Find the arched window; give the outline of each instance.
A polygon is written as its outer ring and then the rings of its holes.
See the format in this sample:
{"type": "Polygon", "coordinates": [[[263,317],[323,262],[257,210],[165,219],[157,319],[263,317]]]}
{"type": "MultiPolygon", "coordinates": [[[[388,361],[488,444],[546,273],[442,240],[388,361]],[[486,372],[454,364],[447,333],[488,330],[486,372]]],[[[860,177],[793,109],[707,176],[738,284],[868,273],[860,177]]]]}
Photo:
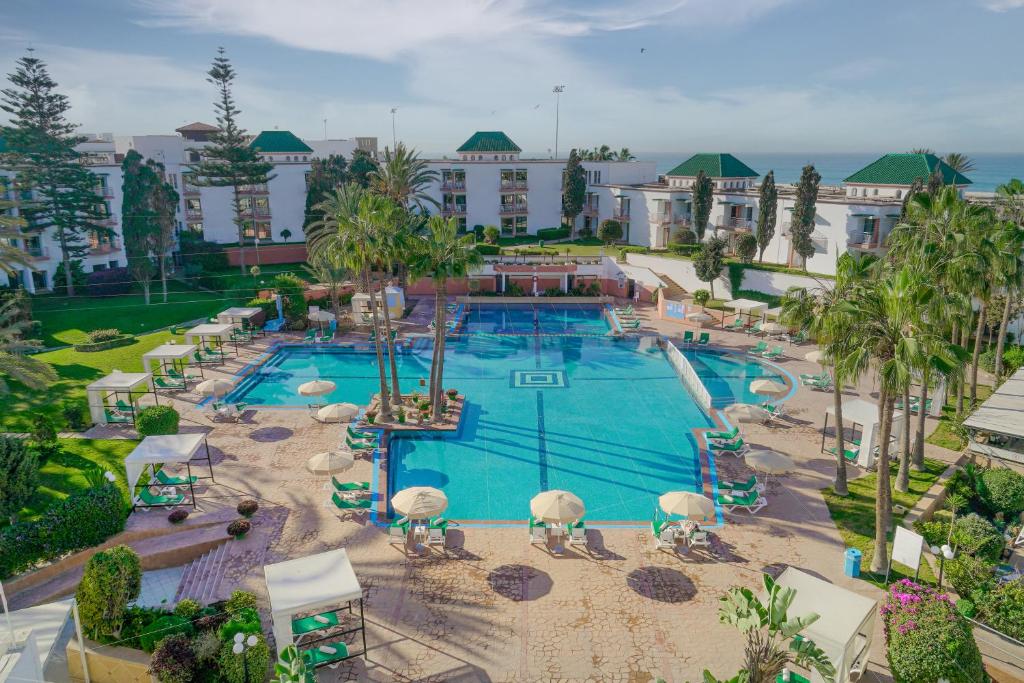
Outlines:
{"type": "Polygon", "coordinates": [[[291,157],[290,156],[286,156],[285,160],[289,162],[291,161],[291,157]]]}

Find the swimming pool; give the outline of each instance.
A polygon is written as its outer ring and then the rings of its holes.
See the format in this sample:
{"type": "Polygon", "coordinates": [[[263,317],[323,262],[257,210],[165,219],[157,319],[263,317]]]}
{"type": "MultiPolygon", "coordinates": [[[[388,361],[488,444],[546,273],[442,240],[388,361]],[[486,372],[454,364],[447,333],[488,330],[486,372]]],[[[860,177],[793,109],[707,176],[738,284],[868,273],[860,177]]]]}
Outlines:
{"type": "MultiPolygon", "coordinates": [[[[711,420],[693,401],[653,337],[613,339],[601,336],[576,336],[476,333],[449,338],[446,347],[445,384],[468,396],[458,433],[394,436],[389,447],[388,491],[424,484],[444,490],[450,499],[449,515],[455,519],[496,522],[526,519],[529,499],[541,490],[563,487],[579,495],[586,504],[588,521],[642,521],[652,518],[657,496],[669,490],[703,490],[699,450],[691,429],[711,426],[711,420]]],[[[366,404],[379,385],[375,353],[333,347],[284,346],[228,398],[269,407],[300,407],[310,399],[296,395],[298,384],[317,378],[331,379],[339,388],[322,400],[366,404]]],[[[683,350],[719,407],[735,402],[755,402],[761,399],[748,391],[751,380],[762,377],[784,380],[776,368],[738,355],[703,348],[683,350]]],[[[425,343],[397,357],[403,392],[419,391],[419,378],[428,378],[432,348],[425,343]]],[[[484,310],[478,319],[508,323],[512,317],[484,310]]],[[[545,320],[570,320],[578,312],[554,311],[545,320]]]]}
{"type": "Polygon", "coordinates": [[[502,334],[544,334],[605,335],[611,330],[605,315],[603,306],[592,304],[488,304],[471,306],[464,319],[463,331],[470,334],[479,333],[502,334]]]}

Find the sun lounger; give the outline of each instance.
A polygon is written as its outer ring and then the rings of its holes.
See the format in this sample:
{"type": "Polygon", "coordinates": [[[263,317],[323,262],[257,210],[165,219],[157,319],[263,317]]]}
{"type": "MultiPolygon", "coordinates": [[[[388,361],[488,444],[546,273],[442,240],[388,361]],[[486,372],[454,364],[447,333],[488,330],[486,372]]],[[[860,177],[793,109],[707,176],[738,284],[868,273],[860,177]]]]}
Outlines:
{"type": "Polygon", "coordinates": [[[732,512],[738,509],[746,510],[751,514],[755,514],[767,504],[767,500],[756,491],[753,491],[743,496],[736,496],[720,493],[717,497],[717,502],[728,512],[732,512]]]}
{"type": "Polygon", "coordinates": [[[314,648],[306,649],[302,650],[302,656],[308,667],[317,668],[323,666],[327,666],[333,668],[342,661],[347,659],[351,656],[345,643],[340,641],[327,644],[322,644],[314,648]]]}
{"type": "Polygon", "coordinates": [[[585,524],[581,519],[579,522],[568,524],[569,534],[569,542],[570,546],[577,545],[587,546],[587,541],[585,528],[585,524]]]}
{"type": "Polygon", "coordinates": [[[619,307],[614,308],[615,313],[618,315],[624,314],[629,315],[633,314],[635,311],[633,305],[629,305],[621,308],[619,307]]]}
{"type": "Polygon", "coordinates": [[[685,331],[684,333],[683,340],[682,340],[684,344],[692,344],[695,340],[693,331],[685,331]]]}
{"type": "Polygon", "coordinates": [[[784,355],[784,351],[782,346],[775,346],[769,351],[767,351],[762,354],[762,357],[769,360],[774,360],[784,355]]]}
{"type": "Polygon", "coordinates": [[[336,612],[330,611],[306,617],[292,619],[292,632],[296,639],[297,643],[301,641],[304,636],[319,635],[326,632],[327,629],[338,625],[339,621],[336,612]]]}
{"type": "Polygon", "coordinates": [[[802,373],[799,375],[800,381],[809,380],[822,380],[831,377],[827,372],[823,372],[818,374],[802,373]]]}
{"type": "Polygon", "coordinates": [[[172,381],[159,376],[154,378],[154,383],[157,388],[162,389],[178,391],[185,390],[186,386],[184,380],[178,381],[172,381]]]}
{"type": "Polygon", "coordinates": [[[710,333],[706,332],[702,332],[699,336],[697,343],[698,345],[702,345],[706,346],[710,344],[710,333]]]}
{"type": "Polygon", "coordinates": [[[761,333],[761,328],[762,324],[760,321],[745,330],[746,334],[751,335],[755,335],[761,333]]]}
{"type": "Polygon", "coordinates": [[[177,477],[168,475],[162,469],[156,471],[155,478],[158,483],[163,486],[186,486],[190,484],[194,484],[198,479],[196,476],[184,477],[177,477]]]}
{"type": "Polygon", "coordinates": [[[304,343],[314,343],[316,339],[317,333],[315,329],[308,329],[302,341],[304,343]]]}
{"type": "Polygon", "coordinates": [[[389,543],[406,543],[408,537],[409,527],[409,523],[406,517],[388,524],[388,537],[389,543]]]}
{"type": "Polygon", "coordinates": [[[689,547],[694,547],[698,546],[705,547],[710,547],[709,536],[709,532],[698,529],[693,529],[687,537],[687,543],[689,547]]]}
{"type": "Polygon", "coordinates": [[[195,375],[189,374],[184,374],[173,368],[166,368],[166,375],[172,379],[179,380],[185,382],[189,380],[193,380],[198,379],[195,375]]]}
{"type": "Polygon", "coordinates": [[[786,416],[786,411],[783,404],[774,404],[769,402],[765,402],[761,406],[766,412],[770,421],[776,420],[786,416]]]}
{"type": "Polygon", "coordinates": [[[437,545],[444,546],[446,537],[446,528],[430,526],[427,530],[426,546],[437,545]]]}
{"type": "Polygon", "coordinates": [[[784,335],[784,338],[788,338],[789,343],[797,344],[801,344],[807,341],[808,336],[805,330],[800,330],[792,335],[784,335]]]}
{"type": "Polygon", "coordinates": [[[676,531],[677,527],[672,524],[670,520],[652,520],[651,524],[652,536],[655,538],[656,548],[675,548],[677,540],[676,537],[676,531]]]}
{"type": "Polygon", "coordinates": [[[338,509],[355,514],[365,514],[371,508],[373,503],[371,499],[353,500],[347,499],[336,491],[332,495],[332,501],[338,509]]]}
{"type": "Polygon", "coordinates": [[[810,388],[813,390],[829,391],[833,388],[831,377],[827,376],[810,379],[801,379],[801,385],[810,388]]]}
{"type": "Polygon", "coordinates": [[[750,349],[748,349],[747,354],[754,355],[760,355],[765,353],[768,349],[768,343],[762,340],[758,342],[755,346],[750,349]]]}
{"type": "Polygon", "coordinates": [[[543,522],[539,522],[531,518],[529,521],[530,542],[533,544],[538,543],[546,543],[546,524],[543,522]]]}
{"type": "Polygon", "coordinates": [[[332,476],[332,483],[336,491],[352,493],[353,492],[361,492],[370,490],[370,482],[339,482],[335,476],[332,476]]]}
{"type": "Polygon", "coordinates": [[[123,400],[120,399],[116,401],[116,409],[121,412],[130,414],[133,412],[134,406],[129,404],[123,400]]]}
{"type": "Polygon", "coordinates": [[[709,443],[709,449],[716,454],[724,452],[732,453],[737,457],[741,457],[750,448],[741,437],[734,441],[726,442],[722,441],[709,443]]]}
{"type": "Polygon", "coordinates": [[[621,323],[621,327],[624,329],[638,329],[641,325],[641,321],[637,320],[626,322],[621,323]]]}
{"type": "Polygon", "coordinates": [[[751,475],[746,481],[724,481],[719,483],[719,489],[724,492],[728,492],[734,496],[738,493],[748,493],[755,490],[760,491],[764,490],[764,485],[758,482],[755,475],[751,475]]]}
{"type": "Polygon", "coordinates": [[[744,321],[738,317],[730,324],[723,327],[727,330],[732,330],[736,331],[743,330],[745,326],[744,321]]]}
{"type": "Polygon", "coordinates": [[[181,504],[185,500],[185,496],[181,494],[173,495],[156,495],[152,493],[148,487],[143,487],[137,497],[137,505],[148,506],[173,506],[181,504]]]}
{"type": "Polygon", "coordinates": [[[349,449],[354,451],[363,450],[371,450],[375,449],[375,445],[373,444],[354,441],[350,438],[346,437],[345,441],[346,445],[349,449]]]}
{"type": "Polygon", "coordinates": [[[705,434],[706,439],[711,440],[734,440],[739,434],[739,428],[734,426],[733,428],[727,431],[717,431],[709,432],[705,434]]]}
{"type": "Polygon", "coordinates": [[[203,350],[205,356],[211,358],[223,360],[225,356],[224,351],[219,348],[209,346],[205,346],[203,350]]]}
{"type": "Polygon", "coordinates": [[[115,412],[108,409],[105,409],[106,422],[110,424],[117,424],[132,423],[132,419],[130,415],[126,415],[115,412]]]}
{"type": "MultiPolygon", "coordinates": [[[[855,463],[859,457],[859,443],[856,448],[844,449],[844,453],[843,456],[847,461],[855,463]]],[[[836,449],[834,446],[827,449],[829,453],[836,455],[836,449]]]]}
{"type": "Polygon", "coordinates": [[[347,435],[354,440],[359,440],[376,441],[378,437],[378,434],[369,432],[365,432],[354,429],[350,424],[346,428],[347,435]]]}

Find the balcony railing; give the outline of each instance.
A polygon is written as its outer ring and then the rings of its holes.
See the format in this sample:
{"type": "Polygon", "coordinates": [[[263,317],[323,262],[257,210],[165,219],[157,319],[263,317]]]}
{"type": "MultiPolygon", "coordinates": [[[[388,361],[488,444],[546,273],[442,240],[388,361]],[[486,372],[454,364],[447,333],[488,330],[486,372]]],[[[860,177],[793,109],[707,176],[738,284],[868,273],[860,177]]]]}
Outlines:
{"type": "Polygon", "coordinates": [[[101,195],[104,198],[113,198],[114,194],[112,188],[108,186],[102,186],[97,189],[97,193],[101,195]]]}
{"type": "Polygon", "coordinates": [[[500,181],[500,190],[528,190],[528,182],[524,180],[514,181],[504,181],[500,181]]]}
{"type": "Polygon", "coordinates": [[[50,258],[50,253],[48,247],[42,246],[29,246],[24,248],[24,252],[33,260],[45,260],[50,258]]]}
{"type": "Polygon", "coordinates": [[[522,213],[527,213],[528,209],[526,203],[515,203],[513,204],[501,204],[499,208],[499,213],[503,215],[522,213]]]}
{"type": "Polygon", "coordinates": [[[191,219],[200,219],[204,216],[201,208],[197,209],[186,209],[186,218],[191,219]]]}
{"type": "Polygon", "coordinates": [[[269,207],[265,208],[258,208],[242,208],[239,213],[242,217],[251,218],[271,218],[271,211],[269,207]]]}
{"type": "Polygon", "coordinates": [[[96,221],[97,224],[106,227],[116,227],[118,223],[116,216],[110,215],[96,221]]]}
{"type": "Polygon", "coordinates": [[[882,245],[879,236],[875,233],[854,233],[848,238],[847,245],[848,248],[867,250],[872,250],[877,249],[882,245]]]}
{"type": "Polygon", "coordinates": [[[107,254],[120,250],[120,244],[118,238],[110,238],[112,239],[102,241],[94,240],[90,242],[89,251],[93,254],[107,254]]]}
{"type": "Polygon", "coordinates": [[[445,204],[442,208],[442,214],[447,217],[454,216],[464,216],[466,213],[466,204],[445,204]]]}
{"type": "Polygon", "coordinates": [[[599,211],[599,206],[597,202],[588,202],[584,204],[582,212],[585,215],[597,215],[599,211]]]}
{"type": "Polygon", "coordinates": [[[657,213],[651,215],[650,222],[661,225],[668,225],[673,223],[673,219],[671,213],[657,213]]]}
{"type": "Polygon", "coordinates": [[[753,228],[753,221],[745,218],[729,217],[721,217],[716,222],[716,227],[727,229],[752,230],[753,228]]]}
{"type": "Polygon", "coordinates": [[[680,227],[688,228],[692,227],[692,218],[689,216],[683,216],[679,217],[676,217],[673,223],[680,227]]]}
{"type": "Polygon", "coordinates": [[[200,196],[200,189],[198,186],[190,185],[185,185],[183,189],[184,196],[200,196]]]}
{"type": "Polygon", "coordinates": [[[616,209],[613,213],[612,218],[617,221],[621,222],[630,220],[630,213],[628,210],[624,211],[620,209],[616,209]]]}
{"type": "Polygon", "coordinates": [[[239,194],[267,194],[269,190],[267,184],[258,184],[254,185],[243,185],[239,186],[239,194]]]}
{"type": "Polygon", "coordinates": [[[441,189],[444,191],[464,192],[466,188],[465,180],[444,180],[441,184],[441,189]]]}

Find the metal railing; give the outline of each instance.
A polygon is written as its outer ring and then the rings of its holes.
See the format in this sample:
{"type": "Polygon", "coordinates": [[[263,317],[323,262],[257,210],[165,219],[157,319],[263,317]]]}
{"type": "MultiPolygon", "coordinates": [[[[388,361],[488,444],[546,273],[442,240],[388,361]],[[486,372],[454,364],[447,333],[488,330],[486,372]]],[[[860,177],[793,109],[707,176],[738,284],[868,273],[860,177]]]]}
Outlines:
{"type": "Polygon", "coordinates": [[[528,181],[500,181],[500,190],[528,190],[528,181]]]}
{"type": "Polygon", "coordinates": [[[118,238],[113,238],[103,241],[91,241],[89,248],[90,252],[95,253],[109,253],[120,249],[120,244],[118,238]]]}
{"type": "Polygon", "coordinates": [[[529,211],[526,203],[515,203],[513,204],[501,204],[499,208],[499,214],[508,214],[525,213],[529,211]]]}
{"type": "Polygon", "coordinates": [[[50,253],[48,247],[42,246],[33,246],[29,247],[25,247],[24,252],[33,259],[38,260],[44,260],[50,258],[50,253]]]}
{"type": "Polygon", "coordinates": [[[465,180],[449,180],[441,182],[441,189],[445,191],[465,191],[466,187],[465,180]]]}
{"type": "Polygon", "coordinates": [[[442,208],[442,214],[448,216],[460,216],[466,214],[466,204],[445,204],[442,208]]]}
{"type": "Polygon", "coordinates": [[[703,409],[706,414],[711,415],[712,399],[710,394],[697,373],[690,363],[674,344],[667,342],[666,356],[670,363],[676,370],[682,382],[699,406],[703,409]]]}
{"type": "Polygon", "coordinates": [[[716,226],[721,228],[734,229],[745,229],[749,230],[753,228],[753,222],[751,219],[732,217],[721,217],[716,222],[716,226]]]}
{"type": "Polygon", "coordinates": [[[541,255],[518,255],[514,254],[492,255],[487,255],[483,257],[484,262],[488,264],[513,265],[590,265],[601,265],[603,261],[603,256],[578,256],[554,253],[541,255]]]}
{"type": "Polygon", "coordinates": [[[874,233],[854,233],[848,238],[847,245],[849,247],[868,249],[878,248],[880,245],[880,240],[878,235],[874,233]]]}
{"type": "Polygon", "coordinates": [[[186,217],[190,219],[200,219],[204,216],[201,208],[199,209],[186,209],[186,217]]]}

